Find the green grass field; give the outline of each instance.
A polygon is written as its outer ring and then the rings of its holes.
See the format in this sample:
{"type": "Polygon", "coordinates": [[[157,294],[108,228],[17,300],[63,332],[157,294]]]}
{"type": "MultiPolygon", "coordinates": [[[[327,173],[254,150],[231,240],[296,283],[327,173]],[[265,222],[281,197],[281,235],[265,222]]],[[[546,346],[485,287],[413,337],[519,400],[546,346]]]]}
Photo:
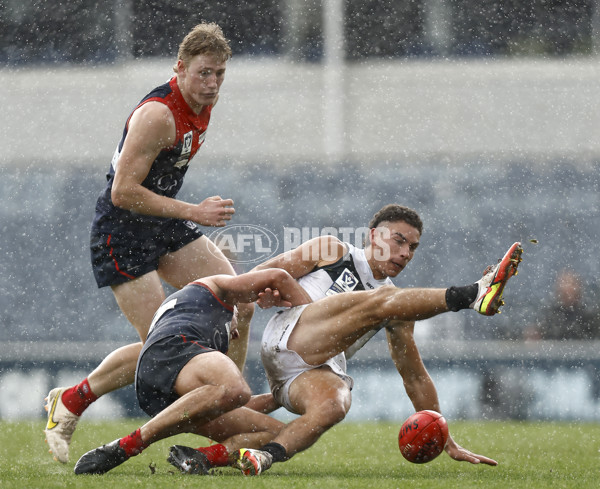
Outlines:
{"type": "Polygon", "coordinates": [[[191,435],[182,435],[157,443],[119,467],[102,476],[75,476],[72,471],[76,459],[86,451],[128,433],[140,425],[140,419],[108,422],[81,422],[72,442],[71,463],[64,465],[55,462],[47,451],[43,433],[44,421],[12,423],[0,421],[0,488],[72,489],[141,488],[206,488],[237,489],[248,487],[283,489],[313,487],[317,489],[364,488],[428,488],[525,488],[529,489],[598,488],[600,483],[600,424],[573,423],[453,422],[451,428],[454,437],[462,446],[500,461],[498,467],[478,466],[453,461],[445,454],[426,465],[413,465],[403,459],[397,447],[398,425],[383,423],[342,423],[324,435],[316,445],[285,463],[278,464],[260,477],[245,478],[237,470],[225,468],[210,476],[186,476],[178,472],[165,461],[168,448],[173,442],[199,447],[205,440],[191,435]]]}

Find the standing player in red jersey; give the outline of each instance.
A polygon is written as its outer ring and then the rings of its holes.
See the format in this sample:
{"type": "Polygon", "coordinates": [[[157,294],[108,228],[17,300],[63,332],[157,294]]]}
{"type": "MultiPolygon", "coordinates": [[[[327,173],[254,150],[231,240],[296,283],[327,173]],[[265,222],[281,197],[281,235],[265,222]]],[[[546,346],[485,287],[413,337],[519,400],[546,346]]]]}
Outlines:
{"type": "MultiPolygon", "coordinates": [[[[203,143],[212,110],[218,99],[231,49],[220,28],[215,24],[199,24],[189,32],[180,45],[174,75],[168,82],[150,92],[131,113],[112,160],[106,187],[98,199],[91,231],[91,252],[94,274],[99,287],[110,286],[120,309],[136,330],[141,341],[122,347],[108,355],[90,375],[77,385],[68,388],[58,387],[51,390],[47,398],[48,421],[45,431],[50,450],[58,461],[65,463],[69,460],[69,444],[79,418],[89,405],[103,395],[133,382],[137,360],[155,311],[166,297],[161,279],[178,289],[195,279],[218,274],[235,275],[234,269],[224,255],[198,228],[197,224],[220,227],[226,225],[234,213],[233,201],[216,196],[209,197],[197,204],[176,200],[190,161],[203,143]]],[[[241,304],[238,309],[240,338],[232,344],[230,354],[241,371],[245,362],[249,324],[253,310],[253,305],[241,304]]]]}

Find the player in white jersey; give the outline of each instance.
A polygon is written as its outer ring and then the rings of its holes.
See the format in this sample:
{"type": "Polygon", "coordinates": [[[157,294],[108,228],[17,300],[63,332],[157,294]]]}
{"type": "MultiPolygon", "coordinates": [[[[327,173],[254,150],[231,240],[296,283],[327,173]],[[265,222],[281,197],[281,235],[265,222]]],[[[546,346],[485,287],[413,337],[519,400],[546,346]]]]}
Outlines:
{"type": "MultiPolygon", "coordinates": [[[[315,264],[315,269],[306,275],[297,278],[299,283],[308,293],[313,301],[342,292],[374,289],[384,285],[393,285],[389,276],[381,275],[375,276],[367,258],[367,253],[372,256],[370,244],[366,249],[357,248],[349,243],[343,243],[331,236],[316,238],[297,250],[308,256],[318,255],[320,259],[326,257],[327,261],[321,260],[315,264]]],[[[299,308],[291,314],[277,314],[269,321],[263,335],[261,353],[262,360],[272,392],[277,403],[291,412],[299,414],[289,398],[289,387],[297,377],[304,373],[313,370],[315,366],[307,365],[297,353],[287,348],[287,340],[293,331],[295,322],[289,315],[299,317],[302,312],[299,308]]],[[[350,390],[353,386],[353,380],[346,372],[346,352],[342,352],[318,367],[327,366],[332,372],[346,383],[350,390]]],[[[276,267],[283,268],[291,260],[285,254],[256,268],[261,269],[276,267]]],[[[358,340],[351,348],[352,355],[385,325],[382,323],[379,328],[375,328],[358,340]]],[[[415,250],[418,242],[412,244],[415,250]]],[[[408,211],[401,207],[403,214],[408,211]]]]}
{"type": "MultiPolygon", "coordinates": [[[[417,213],[411,209],[393,204],[381,209],[369,223],[369,242],[363,251],[330,236],[316,238],[262,264],[254,269],[283,268],[295,277],[316,303],[280,312],[270,320],[263,335],[261,354],[273,396],[271,410],[281,405],[300,416],[284,428],[274,440],[258,450],[241,449],[238,453],[240,467],[246,475],[255,475],[267,469],[273,462],[282,461],[314,444],[324,432],[344,419],[350,407],[352,380],[346,373],[344,353],[354,352],[376,332],[385,326],[391,356],[402,378],[405,389],[417,411],[427,409],[441,412],[436,389],[422,361],[414,339],[414,318],[425,318],[406,313],[402,317],[411,321],[401,320],[397,314],[391,319],[381,312],[390,304],[385,301],[373,305],[365,292],[345,294],[331,301],[340,292],[371,290],[383,287],[381,296],[393,301],[402,295],[401,290],[391,286],[391,278],[397,276],[413,258],[422,232],[422,223],[417,213]]],[[[506,281],[515,273],[520,257],[520,246],[516,242],[497,266],[488,271],[482,280],[471,286],[447,289],[445,305],[435,313],[471,307],[486,315],[494,315],[501,303],[501,294],[506,281]]],[[[445,450],[455,460],[496,465],[495,461],[462,448],[450,436],[445,450]]],[[[196,450],[185,447],[171,447],[171,458],[184,461],[196,458],[196,450]]],[[[414,295],[402,308],[413,309],[429,301],[426,295],[414,295]]],[[[216,461],[201,446],[200,450],[214,466],[216,461]]],[[[268,410],[267,406],[256,403],[253,407],[268,410]]]]}
{"type": "MultiPolygon", "coordinates": [[[[411,261],[418,246],[424,224],[415,210],[391,203],[379,210],[367,225],[371,231],[370,241],[364,249],[357,248],[332,236],[317,237],[304,243],[292,251],[282,254],[256,267],[256,269],[281,268],[288,270],[309,294],[313,301],[341,292],[375,289],[383,285],[393,285],[391,278],[396,277],[411,261]]],[[[323,402],[335,404],[337,411],[347,413],[350,407],[350,391],[353,386],[353,379],[346,374],[346,353],[341,353],[319,366],[307,365],[298,353],[287,348],[287,340],[292,333],[295,323],[286,313],[274,316],[268,323],[263,335],[261,353],[263,363],[271,389],[277,403],[293,413],[300,414],[311,407],[297,405],[296,401],[290,398],[290,389],[295,380],[301,377],[292,390],[293,396],[304,398],[305,383],[311,390],[320,385],[327,386],[315,401],[315,408],[323,402]]],[[[356,342],[351,348],[352,355],[385,324],[381,324],[356,342]]],[[[388,334],[391,348],[404,347],[404,339],[400,345],[398,336],[388,334]]],[[[436,399],[437,397],[430,378],[427,388],[436,399]]],[[[422,365],[414,365],[429,377],[422,365]]],[[[412,330],[414,322],[402,326],[412,330]]],[[[334,421],[323,419],[325,425],[334,421]]]]}

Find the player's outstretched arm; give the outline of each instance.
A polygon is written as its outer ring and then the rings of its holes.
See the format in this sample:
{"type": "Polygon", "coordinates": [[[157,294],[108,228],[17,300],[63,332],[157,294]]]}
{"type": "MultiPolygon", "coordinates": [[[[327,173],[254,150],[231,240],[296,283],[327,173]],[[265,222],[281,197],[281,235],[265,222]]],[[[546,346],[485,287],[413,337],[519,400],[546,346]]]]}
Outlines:
{"type": "Polygon", "coordinates": [[[451,436],[449,435],[445,450],[450,457],[457,461],[465,461],[469,462],[473,464],[477,464],[481,463],[489,465],[494,466],[498,465],[498,462],[490,458],[486,457],[482,455],[475,454],[468,450],[462,447],[455,442],[451,436]]]}
{"type": "Polygon", "coordinates": [[[286,270],[274,269],[246,273],[237,276],[219,275],[200,280],[209,286],[225,302],[231,305],[258,301],[265,291],[272,305],[287,307],[307,304],[312,301],[306,292],[286,270]]]}
{"type": "Polygon", "coordinates": [[[416,411],[429,410],[441,412],[437,390],[423,362],[414,338],[414,322],[395,321],[386,326],[386,333],[391,357],[403,381],[404,387],[416,411]]]}
{"type": "MultiPolygon", "coordinates": [[[[397,322],[389,325],[386,330],[391,357],[403,379],[406,391],[414,406],[416,411],[428,409],[441,412],[436,388],[423,363],[414,339],[414,323],[403,322],[397,322]]],[[[465,461],[475,464],[482,463],[495,466],[498,462],[487,457],[475,454],[460,446],[449,436],[445,449],[449,456],[458,461],[465,461]]]]}

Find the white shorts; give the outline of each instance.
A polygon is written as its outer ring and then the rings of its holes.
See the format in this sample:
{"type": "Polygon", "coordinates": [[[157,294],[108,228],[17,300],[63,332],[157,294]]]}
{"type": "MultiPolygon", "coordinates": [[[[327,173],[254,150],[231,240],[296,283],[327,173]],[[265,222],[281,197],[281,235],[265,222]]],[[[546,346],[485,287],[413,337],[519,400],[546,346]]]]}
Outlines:
{"type": "Polygon", "coordinates": [[[321,365],[310,365],[305,362],[298,353],[287,348],[288,339],[304,309],[306,304],[282,311],[271,318],[266,327],[262,338],[261,353],[262,361],[273,396],[277,402],[291,412],[297,414],[291,406],[289,395],[289,388],[293,381],[302,373],[319,367],[327,366],[346,383],[351,390],[353,386],[353,379],[346,374],[346,360],[343,352],[321,365]]]}

